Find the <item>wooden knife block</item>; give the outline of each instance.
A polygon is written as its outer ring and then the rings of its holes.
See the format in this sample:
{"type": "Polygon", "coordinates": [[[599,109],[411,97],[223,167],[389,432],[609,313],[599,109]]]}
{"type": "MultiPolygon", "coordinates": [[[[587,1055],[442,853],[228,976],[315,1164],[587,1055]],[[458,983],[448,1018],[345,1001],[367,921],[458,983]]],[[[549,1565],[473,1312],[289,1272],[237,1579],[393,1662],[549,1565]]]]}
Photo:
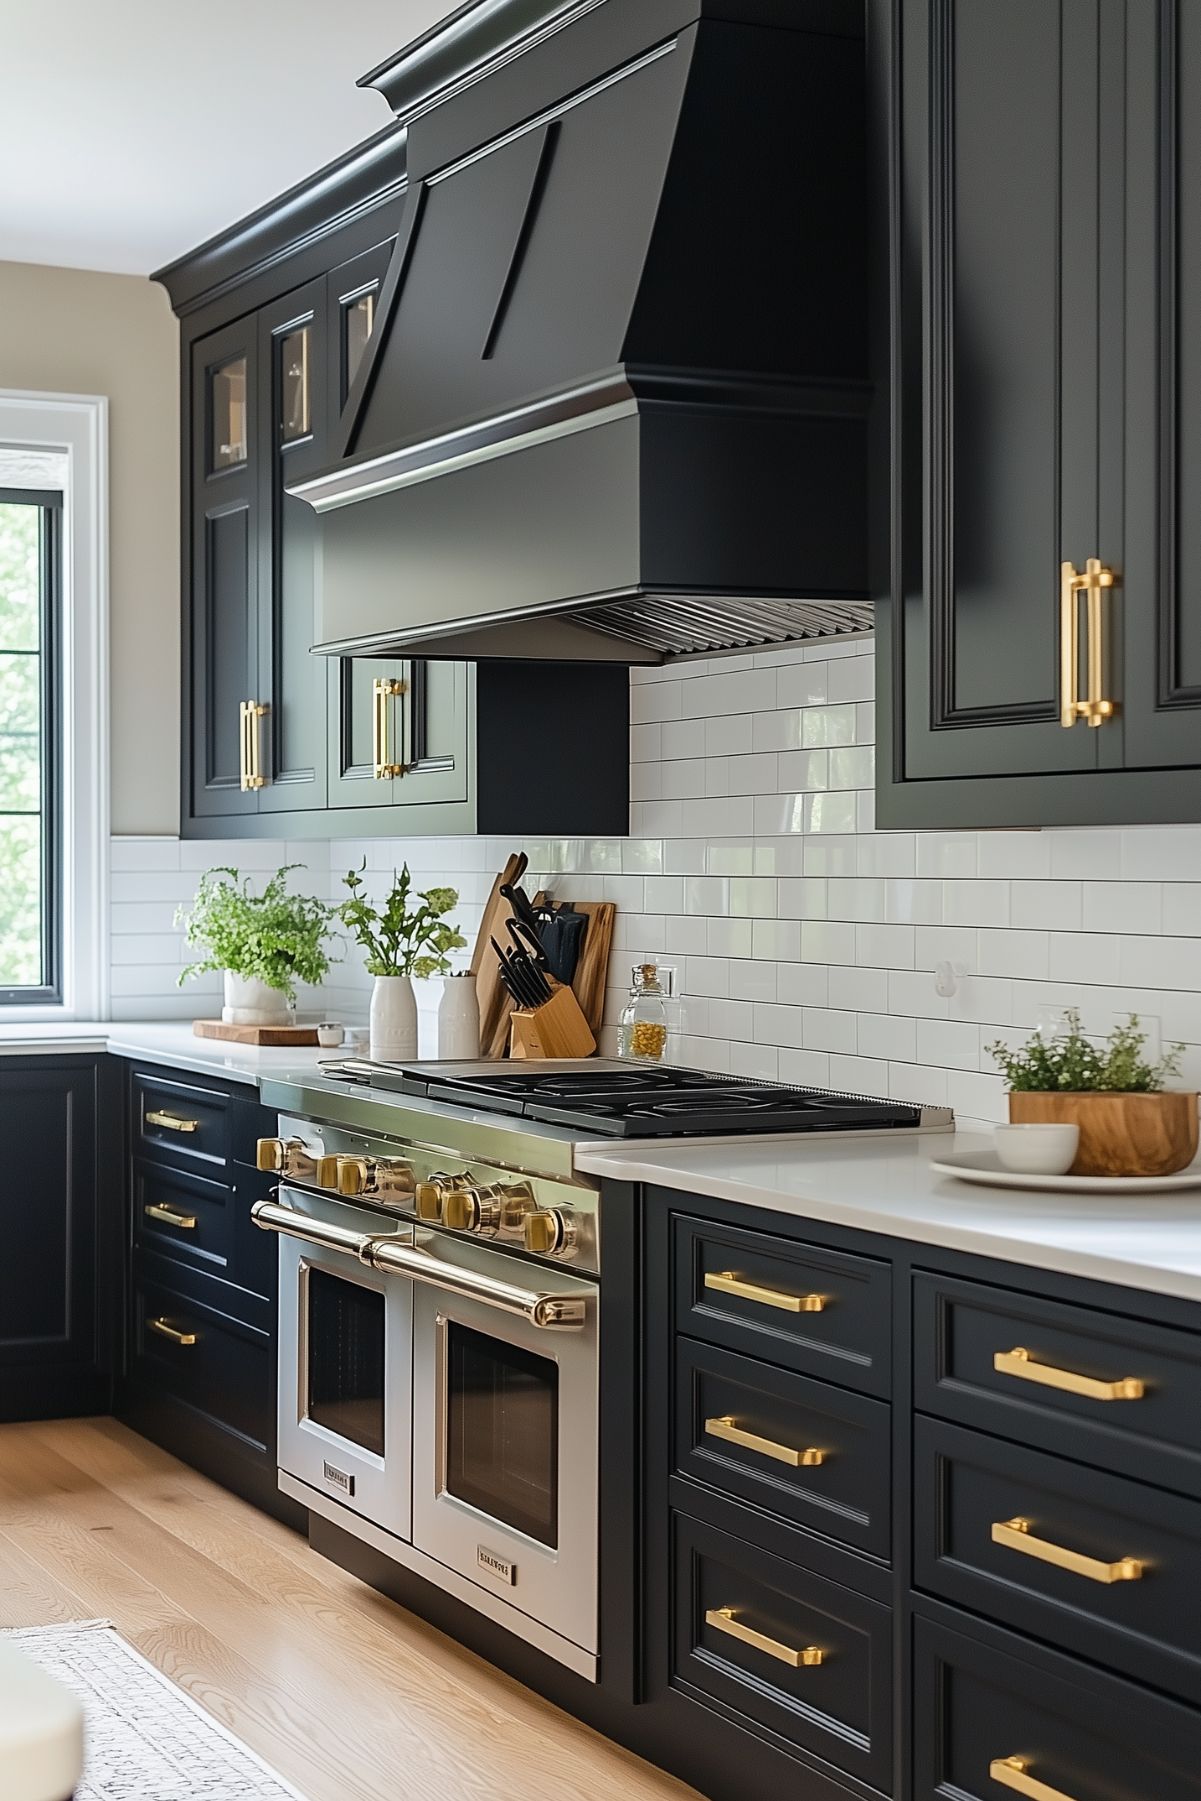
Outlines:
{"type": "Polygon", "coordinates": [[[596,1041],[572,989],[567,986],[557,986],[550,1000],[535,1009],[514,1011],[510,1017],[510,1056],[514,1058],[579,1058],[591,1056],[596,1048],[596,1041]]]}

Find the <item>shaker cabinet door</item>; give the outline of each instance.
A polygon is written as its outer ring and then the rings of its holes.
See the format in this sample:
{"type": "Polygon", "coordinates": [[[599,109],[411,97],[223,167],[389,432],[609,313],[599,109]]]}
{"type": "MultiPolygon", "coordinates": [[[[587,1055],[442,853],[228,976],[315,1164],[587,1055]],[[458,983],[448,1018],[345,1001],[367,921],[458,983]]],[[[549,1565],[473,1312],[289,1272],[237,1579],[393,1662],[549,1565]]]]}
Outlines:
{"type": "Polygon", "coordinates": [[[1133,768],[1174,768],[1201,765],[1201,401],[1201,10],[1190,0],[1132,0],[1127,17],[1127,213],[1126,557],[1118,600],[1124,620],[1122,704],[1126,765],[1133,768]]]}
{"type": "Polygon", "coordinates": [[[1093,769],[1099,733],[1060,723],[1060,575],[1063,559],[1082,565],[1098,553],[1098,63],[1097,8],[1056,0],[903,0],[900,16],[899,241],[894,244],[901,367],[900,546],[891,655],[896,775],[910,781],[1093,769]]]}
{"type": "Polygon", "coordinates": [[[257,333],[253,316],[197,341],[192,349],[190,477],[191,499],[191,596],[187,696],[190,713],[189,793],[184,798],[184,817],[227,817],[257,812],[260,791],[249,784],[251,752],[247,734],[251,724],[259,734],[255,751],[262,757],[262,714],[248,721],[245,709],[257,702],[259,554],[261,499],[257,457],[257,333]]]}

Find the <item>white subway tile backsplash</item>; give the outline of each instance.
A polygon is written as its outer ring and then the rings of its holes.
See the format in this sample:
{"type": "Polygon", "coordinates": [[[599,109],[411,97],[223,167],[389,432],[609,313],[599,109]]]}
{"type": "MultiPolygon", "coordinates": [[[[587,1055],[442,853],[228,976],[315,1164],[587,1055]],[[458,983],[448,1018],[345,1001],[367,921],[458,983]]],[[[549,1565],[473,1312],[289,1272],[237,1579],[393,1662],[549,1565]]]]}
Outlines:
{"type": "MultiPolygon", "coordinates": [[[[677,1059],[760,1079],[840,1086],[952,1106],[967,1117],[1004,1117],[1003,1087],[984,1048],[996,1038],[1023,1038],[1050,1009],[1079,1006],[1088,1031],[1102,1033],[1131,1011],[1186,1048],[1185,1075],[1201,1081],[1201,827],[937,833],[875,832],[872,788],[875,729],[870,638],[635,671],[632,676],[632,836],[618,841],[563,837],[526,843],[530,883],[576,899],[612,899],[619,905],[601,1048],[611,1055],[630,963],[660,955],[679,972],[672,1052],[677,1059]],[[937,994],[935,965],[950,964],[955,993],[937,994]]],[[[341,872],[365,860],[374,894],[406,859],[423,885],[446,880],[461,891],[457,921],[472,942],[494,873],[514,846],[502,839],[381,839],[334,843],[193,841],[123,836],[112,841],[113,1016],[189,1018],[219,1003],[219,979],[176,987],[185,951],[172,919],[204,868],[227,863],[260,877],[285,862],[301,862],[309,892],[339,899],[341,872]]],[[[364,1016],[371,982],[353,949],[322,992],[320,1008],[364,1016]]]]}

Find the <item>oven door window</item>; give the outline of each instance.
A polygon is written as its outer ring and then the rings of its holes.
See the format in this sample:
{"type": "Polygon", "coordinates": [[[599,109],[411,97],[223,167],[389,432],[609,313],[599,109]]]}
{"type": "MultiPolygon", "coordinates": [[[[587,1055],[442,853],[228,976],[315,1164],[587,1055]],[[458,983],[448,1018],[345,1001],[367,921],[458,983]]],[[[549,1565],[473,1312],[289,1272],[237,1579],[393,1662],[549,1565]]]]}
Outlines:
{"type": "Polygon", "coordinates": [[[559,1370],[556,1362],[452,1320],[447,1325],[445,1491],[493,1519],[549,1547],[558,1547],[558,1456],[559,1370]]]}
{"type": "Polygon", "coordinates": [[[385,1454],[385,1300],[382,1293],[310,1266],[307,1271],[307,1417],[333,1434],[382,1458],[385,1454]]]}

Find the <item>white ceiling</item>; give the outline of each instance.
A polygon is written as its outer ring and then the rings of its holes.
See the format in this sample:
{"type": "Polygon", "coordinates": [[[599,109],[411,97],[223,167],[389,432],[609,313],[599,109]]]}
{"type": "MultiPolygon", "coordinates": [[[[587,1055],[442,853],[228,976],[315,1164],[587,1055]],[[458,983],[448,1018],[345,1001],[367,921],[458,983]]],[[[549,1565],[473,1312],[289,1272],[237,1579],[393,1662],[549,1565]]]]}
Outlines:
{"type": "Polygon", "coordinates": [[[356,89],[355,79],[455,8],[454,0],[208,0],[186,7],[177,0],[55,0],[51,6],[0,1],[0,259],[146,274],[192,248],[388,123],[391,114],[381,95],[356,89]]]}

